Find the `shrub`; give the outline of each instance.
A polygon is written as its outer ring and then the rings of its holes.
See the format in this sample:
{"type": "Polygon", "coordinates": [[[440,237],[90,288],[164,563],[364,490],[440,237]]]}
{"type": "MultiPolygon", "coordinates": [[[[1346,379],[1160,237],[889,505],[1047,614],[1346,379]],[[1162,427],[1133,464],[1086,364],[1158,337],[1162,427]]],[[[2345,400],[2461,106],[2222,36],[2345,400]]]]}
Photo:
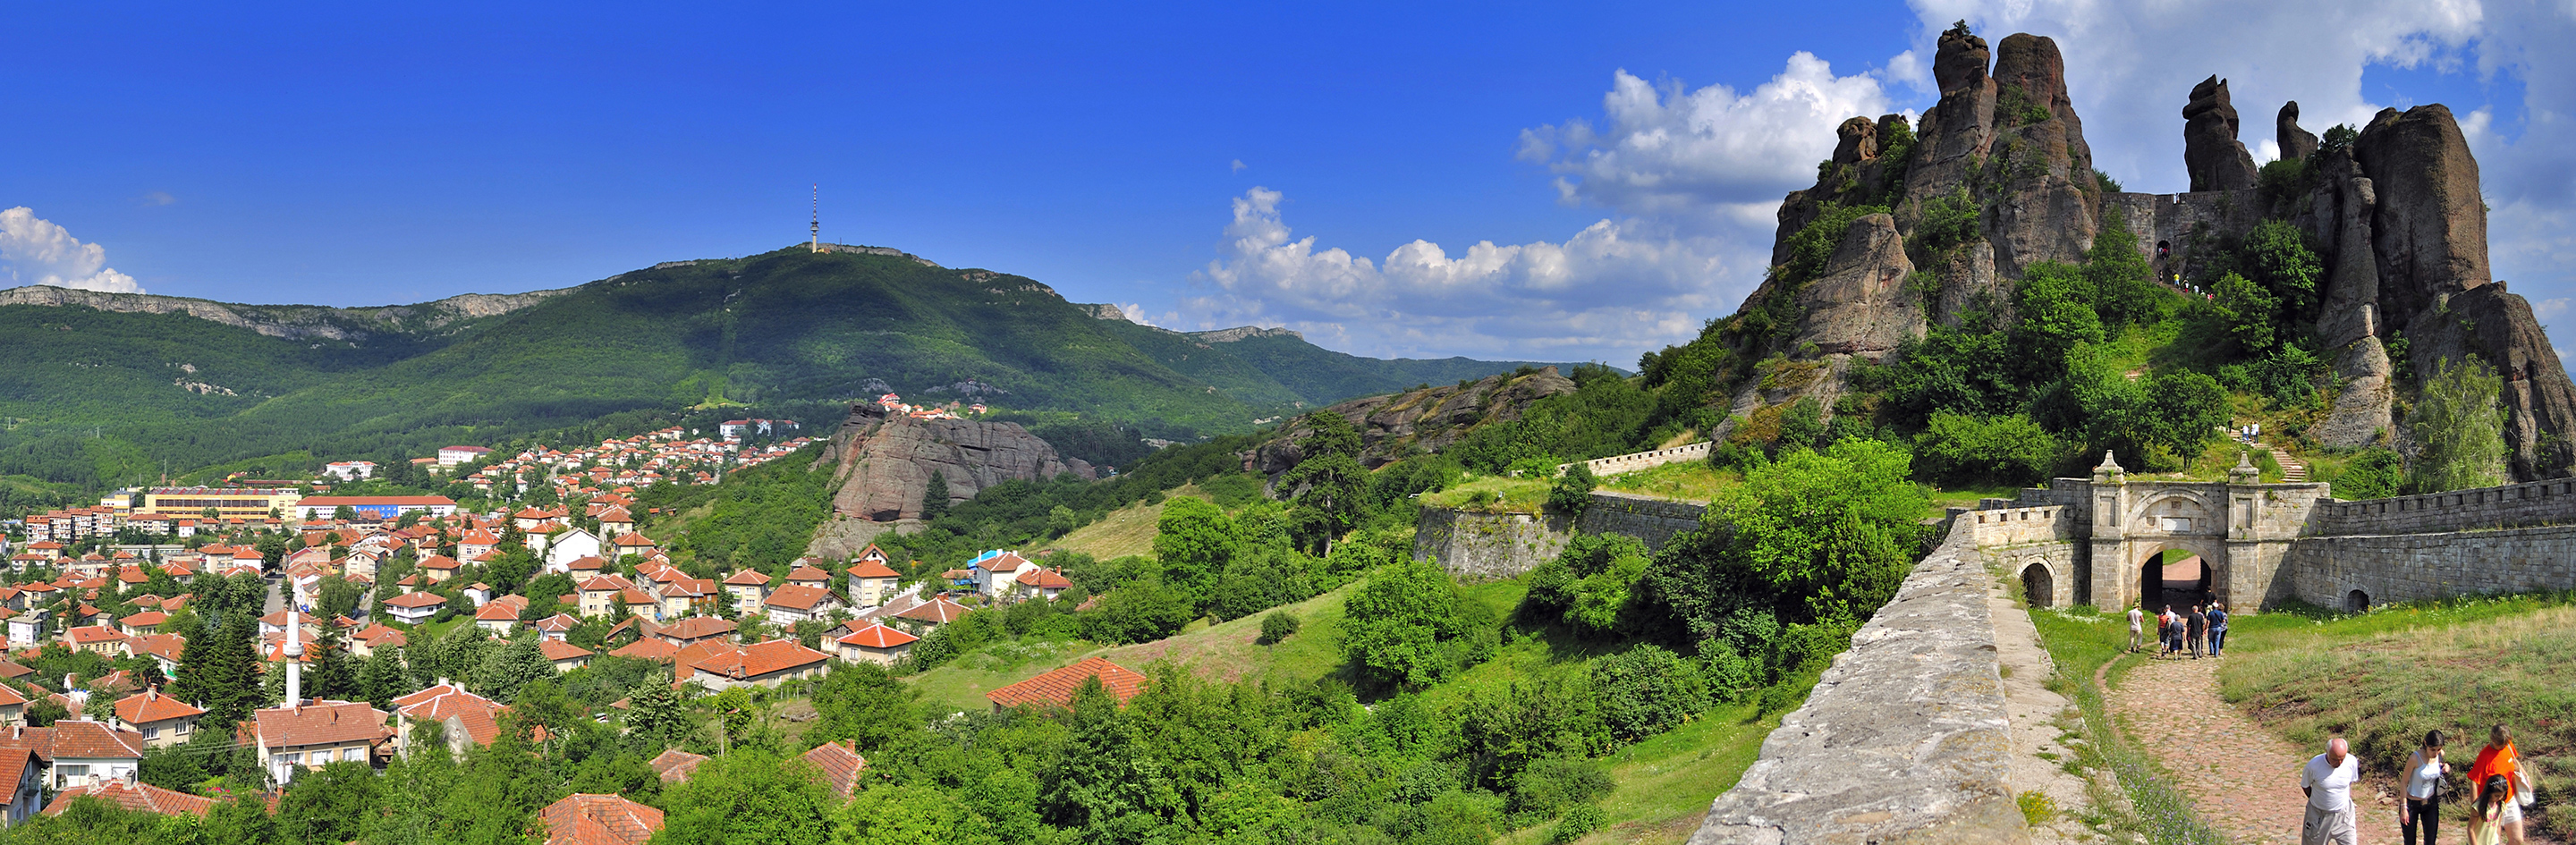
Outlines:
{"type": "Polygon", "coordinates": [[[1586,462],[1578,461],[1571,464],[1566,471],[1553,482],[1546,504],[1548,509],[1571,518],[1579,518],[1591,501],[1590,495],[1597,483],[1586,462]]]}
{"type": "Polygon", "coordinates": [[[1924,479],[1946,485],[1985,483],[2024,485],[2043,480],[2065,455],[2065,445],[2029,417],[2021,414],[1981,418],[1936,411],[1925,430],[1915,438],[1915,466],[1924,479]]]}
{"type": "Polygon", "coordinates": [[[1674,728],[1709,707],[1712,698],[1707,679],[1693,663],[1660,647],[1650,644],[1594,661],[1590,669],[1595,693],[1602,707],[1602,717],[1615,739],[1624,742],[1636,742],[1674,728]]]}
{"type": "Polygon", "coordinates": [[[2398,496],[2405,477],[2402,459],[2395,451],[2382,447],[2373,447],[2358,454],[2339,477],[2333,479],[2331,484],[2334,497],[2348,501],[2398,496]]]}
{"type": "Polygon", "coordinates": [[[1571,758],[1548,758],[1532,762],[1513,780],[1512,797],[1513,810],[1543,816],[1555,816],[1575,806],[1587,804],[1608,795],[1614,786],[1610,777],[1591,761],[1571,758]]]}
{"type": "Polygon", "coordinates": [[[1580,804],[1567,809],[1550,835],[1550,842],[1559,845],[1575,842],[1604,825],[1607,821],[1605,812],[1593,804],[1580,804]]]}
{"type": "Polygon", "coordinates": [[[1263,618],[1257,644],[1270,645],[1283,641],[1298,631],[1301,623],[1297,617],[1285,610],[1271,612],[1263,618]]]}

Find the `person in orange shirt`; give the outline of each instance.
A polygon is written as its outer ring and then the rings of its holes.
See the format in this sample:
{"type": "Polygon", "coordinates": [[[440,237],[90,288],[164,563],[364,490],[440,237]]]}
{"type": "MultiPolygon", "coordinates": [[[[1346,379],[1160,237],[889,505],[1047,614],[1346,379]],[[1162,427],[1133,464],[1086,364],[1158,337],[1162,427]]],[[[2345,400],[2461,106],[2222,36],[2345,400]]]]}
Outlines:
{"type": "Polygon", "coordinates": [[[2499,819],[2506,841],[2514,845],[2524,845],[2525,841],[2520,801],[2532,788],[2528,775],[2520,770],[2518,752],[2513,745],[2511,733],[2505,725],[2497,724],[2492,727],[2489,742],[2478,754],[2468,776],[2479,800],[2485,798],[2489,792],[2490,779],[2501,777],[2505,793],[2496,804],[2501,807],[2499,819]]]}

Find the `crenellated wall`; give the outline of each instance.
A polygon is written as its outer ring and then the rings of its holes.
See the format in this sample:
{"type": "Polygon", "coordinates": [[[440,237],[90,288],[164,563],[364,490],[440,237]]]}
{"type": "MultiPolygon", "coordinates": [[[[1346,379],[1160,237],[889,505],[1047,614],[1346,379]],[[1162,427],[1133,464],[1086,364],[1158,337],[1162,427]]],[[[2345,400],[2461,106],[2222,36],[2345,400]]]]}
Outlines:
{"type": "Polygon", "coordinates": [[[2576,480],[2557,479],[2548,481],[2420,495],[2327,504],[2320,508],[2313,533],[2324,535],[2419,533],[2426,532],[2544,525],[2576,522],[2576,480]]]}

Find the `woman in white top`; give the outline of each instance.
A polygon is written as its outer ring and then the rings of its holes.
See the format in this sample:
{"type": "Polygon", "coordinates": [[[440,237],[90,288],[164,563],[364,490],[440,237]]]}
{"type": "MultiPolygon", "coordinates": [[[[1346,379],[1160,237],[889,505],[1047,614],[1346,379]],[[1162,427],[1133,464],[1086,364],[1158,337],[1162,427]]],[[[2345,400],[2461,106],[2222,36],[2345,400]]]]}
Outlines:
{"type": "Polygon", "coordinates": [[[2436,845],[2444,777],[2449,773],[2449,766],[2443,759],[2444,737],[2438,729],[2425,734],[2423,745],[2409,757],[2403,770],[2405,777],[2405,800],[2400,809],[2399,820],[2406,845],[2418,845],[2417,830],[2421,828],[2423,845],[2436,845]]]}

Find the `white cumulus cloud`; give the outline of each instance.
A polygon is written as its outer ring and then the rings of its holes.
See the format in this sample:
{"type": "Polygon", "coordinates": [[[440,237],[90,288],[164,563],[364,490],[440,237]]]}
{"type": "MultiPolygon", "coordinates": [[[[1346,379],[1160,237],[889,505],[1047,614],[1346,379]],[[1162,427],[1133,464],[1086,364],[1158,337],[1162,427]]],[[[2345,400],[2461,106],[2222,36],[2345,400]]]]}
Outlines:
{"type": "Polygon", "coordinates": [[[144,291],[130,276],[107,267],[104,247],[80,242],[63,227],[35,216],[31,209],[23,206],[0,211],[0,272],[14,285],[41,285],[111,292],[140,293],[144,291]]]}
{"type": "MultiPolygon", "coordinates": [[[[1658,86],[1622,70],[1614,73],[1612,87],[1603,99],[1604,124],[1579,119],[1523,131],[1519,157],[1549,167],[1564,201],[1595,203],[1627,214],[1668,216],[1683,224],[1715,215],[1723,222],[1768,221],[1782,194],[1813,184],[1815,164],[1833,151],[1838,124],[1853,116],[1874,116],[1894,110],[1878,78],[1866,73],[1838,77],[1826,61],[1799,51],[1789,58],[1782,73],[1743,94],[1722,83],[1691,90],[1678,80],[1658,86]]],[[[1909,53],[1896,74],[1920,74],[1909,53]]]]}
{"type": "Polygon", "coordinates": [[[1705,314],[1721,307],[1721,282],[1761,270],[1730,263],[1731,245],[1721,238],[1683,234],[1650,220],[1601,220],[1558,242],[1499,245],[1484,240],[1455,253],[1419,238],[1375,259],[1295,235],[1281,214],[1282,192],[1256,187],[1235,200],[1218,259],[1196,276],[1206,294],[1183,299],[1178,310],[1201,329],[1248,324],[1296,328],[1326,346],[1372,354],[1420,356],[1468,355],[1565,360],[1595,358],[1630,366],[1636,351],[1694,336],[1705,314]]]}

